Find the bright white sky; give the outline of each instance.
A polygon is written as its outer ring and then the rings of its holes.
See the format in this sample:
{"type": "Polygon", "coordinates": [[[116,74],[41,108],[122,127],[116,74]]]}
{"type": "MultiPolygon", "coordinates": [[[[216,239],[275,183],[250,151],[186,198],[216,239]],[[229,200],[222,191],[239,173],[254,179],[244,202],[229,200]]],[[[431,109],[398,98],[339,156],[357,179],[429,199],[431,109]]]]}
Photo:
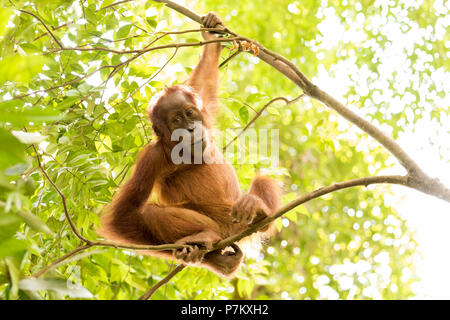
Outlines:
{"type": "MultiPolygon", "coordinates": [[[[411,110],[407,108],[411,101],[406,93],[401,100],[393,97],[384,76],[397,72],[395,87],[398,92],[402,92],[406,86],[411,85],[423,96],[430,93],[429,86],[432,83],[445,92],[450,92],[450,74],[442,69],[432,70],[432,76],[420,85],[413,72],[421,71],[432,56],[419,52],[423,61],[412,67],[407,63],[404,50],[412,51],[414,43],[428,40],[432,30],[420,30],[414,22],[409,31],[404,31],[396,21],[387,21],[385,16],[374,19],[373,30],[378,27],[382,33],[388,35],[393,44],[384,48],[373,45],[380,62],[380,74],[373,75],[366,67],[357,68],[353,59],[340,61],[332,70],[319,69],[319,76],[313,81],[342,101],[346,101],[342,97],[353,83],[349,81],[348,75],[357,75],[359,81],[357,91],[362,95],[367,95],[369,88],[367,84],[367,78],[378,79],[374,84],[383,94],[373,100],[385,101],[389,107],[385,113],[404,111],[408,118],[412,116],[411,110]]],[[[394,196],[385,200],[397,204],[398,211],[416,232],[416,237],[422,257],[416,258],[417,274],[422,280],[413,288],[418,298],[450,299],[450,251],[447,247],[450,243],[450,203],[413,190],[398,186],[393,186],[394,196]]],[[[397,141],[428,174],[439,178],[445,185],[450,186],[450,118],[442,113],[440,125],[424,114],[424,118],[406,130],[397,141]]],[[[355,22],[350,22],[351,30],[345,30],[331,7],[319,13],[319,18],[323,19],[318,29],[324,34],[319,49],[328,50],[348,41],[361,45],[366,39],[361,30],[365,19],[362,13],[355,22]]],[[[447,15],[445,19],[440,19],[434,27],[436,37],[442,39],[450,22],[450,2],[436,1],[435,9],[447,15]]],[[[421,103],[427,111],[436,106],[447,108],[450,106],[450,99],[447,94],[444,98],[433,96],[434,104],[421,103]]],[[[378,107],[375,105],[367,105],[362,109],[351,108],[362,115],[371,113],[378,107]]],[[[401,174],[405,172],[399,164],[383,174],[401,174]]],[[[384,5],[387,1],[376,1],[376,5],[384,5]]],[[[366,142],[361,140],[362,148],[367,148],[366,142]]],[[[390,128],[381,126],[388,133],[390,128]]],[[[411,6],[418,1],[410,1],[411,6]]],[[[339,122],[346,122],[339,117],[339,122]]],[[[390,163],[396,159],[388,159],[390,163]]],[[[403,128],[405,123],[399,123],[403,128]]],[[[355,96],[354,101],[359,99],[355,96]]]]}
{"type": "MultiPolygon", "coordinates": [[[[417,259],[417,273],[423,281],[414,288],[418,298],[450,299],[450,293],[448,289],[450,285],[450,251],[447,247],[450,243],[450,203],[415,191],[395,186],[393,190],[396,196],[405,197],[398,205],[399,212],[416,231],[416,239],[423,257],[417,259]]],[[[446,134],[443,129],[440,135],[433,135],[434,127],[430,122],[425,122],[416,126],[418,132],[404,134],[400,141],[407,151],[431,176],[438,177],[445,185],[450,186],[450,166],[448,162],[450,158],[450,153],[441,154],[447,163],[440,158],[438,148],[429,144],[426,140],[431,137],[437,145],[444,146],[450,143],[449,131],[450,121],[445,122],[446,134]]]]}

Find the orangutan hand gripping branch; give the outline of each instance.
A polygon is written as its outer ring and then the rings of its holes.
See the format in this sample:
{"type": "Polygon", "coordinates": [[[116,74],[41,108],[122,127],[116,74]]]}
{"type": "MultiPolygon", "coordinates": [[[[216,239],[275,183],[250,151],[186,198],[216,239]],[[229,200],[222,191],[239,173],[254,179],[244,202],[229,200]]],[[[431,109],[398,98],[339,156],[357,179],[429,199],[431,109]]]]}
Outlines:
{"type": "MultiPolygon", "coordinates": [[[[231,249],[211,251],[205,254],[203,249],[211,249],[215,243],[247,228],[252,224],[272,214],[278,209],[280,201],[280,190],[277,182],[261,175],[253,180],[248,194],[242,195],[235,170],[225,159],[223,154],[215,146],[210,133],[212,128],[213,112],[217,104],[219,77],[218,67],[221,48],[220,43],[209,43],[205,47],[199,63],[193,71],[186,85],[177,85],[165,89],[150,106],[148,113],[158,140],[147,145],[140,153],[131,177],[119,190],[108,209],[107,214],[102,217],[102,229],[98,232],[108,239],[135,244],[147,244],[154,245],[174,243],[191,245],[188,249],[160,252],[153,251],[144,253],[173,259],[185,264],[200,264],[223,276],[231,277],[239,267],[243,254],[238,244],[232,244],[231,249]],[[173,133],[180,128],[189,134],[189,148],[184,148],[183,152],[190,157],[196,147],[203,153],[208,150],[209,163],[175,164],[171,153],[176,144],[171,138],[173,133]],[[148,203],[151,192],[157,195],[158,203],[148,203]]],[[[208,28],[217,27],[224,24],[213,12],[203,17],[203,25],[208,28]]],[[[204,40],[215,39],[216,35],[203,31],[204,40]]]]}

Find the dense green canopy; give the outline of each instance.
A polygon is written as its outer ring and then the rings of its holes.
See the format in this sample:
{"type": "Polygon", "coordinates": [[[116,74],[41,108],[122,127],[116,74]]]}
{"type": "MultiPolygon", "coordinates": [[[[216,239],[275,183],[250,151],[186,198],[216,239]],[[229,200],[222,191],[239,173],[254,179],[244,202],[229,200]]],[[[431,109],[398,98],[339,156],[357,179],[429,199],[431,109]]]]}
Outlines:
{"type": "MultiPolygon", "coordinates": [[[[136,299],[175,267],[170,261],[139,255],[130,250],[100,247],[93,247],[69,258],[36,279],[25,279],[81,245],[81,241],[74,234],[65,214],[65,205],[74,225],[83,237],[95,240],[101,212],[121,183],[129,174],[138,152],[155,137],[145,111],[152,96],[166,86],[183,82],[198,60],[201,46],[160,49],[138,55],[124,51],[144,48],[164,32],[197,29],[199,25],[180,14],[153,1],[77,1],[10,0],[1,2],[0,15],[0,299],[71,298],[136,299]],[[101,48],[116,49],[116,53],[101,48]]],[[[257,41],[294,62],[309,78],[395,138],[422,117],[436,122],[450,114],[445,102],[444,76],[449,73],[448,44],[448,8],[439,1],[321,1],[204,0],[187,2],[186,6],[199,13],[216,11],[230,29],[257,41]]],[[[387,184],[337,191],[296,208],[276,221],[279,232],[264,245],[260,252],[248,257],[236,279],[225,280],[202,268],[187,267],[153,295],[152,299],[334,299],[407,298],[412,296],[411,285],[416,280],[413,262],[416,246],[414,236],[385,195],[391,193],[387,184]]],[[[305,193],[336,182],[383,173],[393,162],[388,153],[376,142],[318,102],[306,97],[288,105],[281,101],[275,102],[252,124],[252,128],[279,130],[279,166],[273,168],[264,157],[254,158],[250,152],[244,164],[235,165],[242,189],[246,191],[255,173],[269,174],[283,182],[283,204],[305,193]]],[[[296,98],[302,91],[277,71],[250,54],[240,53],[221,67],[220,111],[216,127],[227,134],[228,141],[253,118],[258,110],[275,97],[296,98]]],[[[200,32],[194,32],[161,36],[152,46],[176,43],[193,43],[201,40],[200,32]]],[[[222,62],[232,54],[232,44],[227,43],[222,55],[222,62]]]]}

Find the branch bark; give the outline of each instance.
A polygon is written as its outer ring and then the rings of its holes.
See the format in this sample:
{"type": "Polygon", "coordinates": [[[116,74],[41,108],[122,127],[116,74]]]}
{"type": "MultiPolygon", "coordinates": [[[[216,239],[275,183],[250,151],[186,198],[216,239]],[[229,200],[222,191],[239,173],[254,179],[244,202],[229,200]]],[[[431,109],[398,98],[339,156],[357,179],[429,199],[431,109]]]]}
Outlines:
{"type": "Polygon", "coordinates": [[[37,272],[33,273],[30,277],[35,278],[39,277],[58,265],[59,264],[65,260],[79,253],[92,247],[92,245],[83,245],[85,246],[80,246],[63,256],[53,261],[53,262],[37,272]]]}
{"type": "Polygon", "coordinates": [[[171,271],[168,275],[156,284],[149,289],[146,293],[139,298],[139,300],[147,300],[163,285],[170,281],[172,278],[186,267],[185,265],[178,265],[175,269],[171,271]]]}

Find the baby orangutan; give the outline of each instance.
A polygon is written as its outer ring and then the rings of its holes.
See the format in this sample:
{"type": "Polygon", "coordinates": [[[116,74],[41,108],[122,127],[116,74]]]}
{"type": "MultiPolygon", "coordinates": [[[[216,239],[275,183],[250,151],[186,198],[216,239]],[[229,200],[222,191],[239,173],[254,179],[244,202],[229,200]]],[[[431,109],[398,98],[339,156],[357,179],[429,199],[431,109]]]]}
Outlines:
{"type": "MultiPolygon", "coordinates": [[[[191,74],[186,85],[177,85],[165,89],[151,106],[149,110],[149,116],[158,139],[150,143],[140,152],[131,177],[120,189],[102,219],[102,229],[98,232],[106,238],[133,244],[155,245],[164,244],[186,244],[191,246],[181,250],[157,252],[153,251],[144,253],[173,259],[185,264],[200,264],[223,276],[231,277],[239,267],[243,254],[238,244],[233,244],[230,250],[217,250],[206,253],[204,249],[210,250],[219,241],[248,228],[251,224],[273,214],[280,205],[280,189],[277,182],[267,177],[259,176],[252,181],[248,194],[241,194],[235,170],[225,159],[212,140],[213,111],[217,104],[219,73],[218,67],[221,48],[220,42],[211,42],[204,46],[204,50],[199,62],[191,74]],[[182,151],[188,153],[197,148],[201,153],[208,149],[209,163],[174,164],[172,151],[176,144],[171,138],[173,133],[180,128],[188,133],[190,145],[182,151]],[[152,192],[158,197],[158,204],[147,202],[152,192]]],[[[223,26],[223,22],[212,12],[203,17],[204,27],[211,28],[223,26]]],[[[206,41],[217,39],[215,34],[203,32],[203,36],[206,41]]]]}

